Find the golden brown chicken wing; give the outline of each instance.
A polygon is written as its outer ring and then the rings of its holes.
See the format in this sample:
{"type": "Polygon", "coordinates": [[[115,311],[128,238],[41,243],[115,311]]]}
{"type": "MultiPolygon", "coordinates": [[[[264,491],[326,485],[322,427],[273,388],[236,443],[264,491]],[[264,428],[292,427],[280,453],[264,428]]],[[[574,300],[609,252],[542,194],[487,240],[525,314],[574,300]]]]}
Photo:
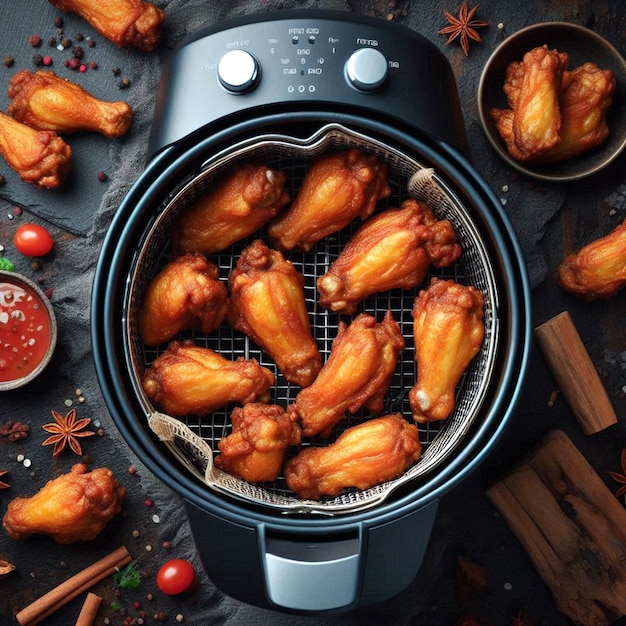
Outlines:
{"type": "Polygon", "coordinates": [[[358,230],[326,273],[317,282],[321,306],[340,313],[353,314],[362,300],[374,293],[396,288],[407,289],[413,288],[423,281],[431,265],[442,267],[452,264],[461,254],[461,247],[458,243],[451,223],[447,220],[438,221],[428,206],[413,199],[405,200],[400,209],[389,209],[371,218],[358,230]]]}
{"type": "Polygon", "coordinates": [[[75,464],[69,472],[49,481],[32,497],[18,497],[10,502],[3,520],[3,524],[9,536],[15,539],[23,539],[35,535],[46,535],[52,537],[57,543],[64,544],[95,539],[113,517],[121,511],[126,491],[114,477],[110,469],[104,467],[88,472],[85,464],[75,464]]]}
{"type": "Polygon", "coordinates": [[[365,407],[375,414],[383,410],[383,401],[396,367],[398,357],[405,344],[401,331],[391,312],[388,310],[382,323],[369,314],[361,313],[348,325],[340,321],[337,335],[333,342],[330,355],[312,385],[300,391],[294,403],[287,410],[301,420],[304,436],[311,437],[319,434],[328,438],[336,424],[345,416],[345,412],[356,413],[361,407],[365,407]]]}
{"type": "Polygon", "coordinates": [[[559,99],[561,79],[569,58],[564,62],[564,57],[556,50],[551,50],[546,46],[535,48],[524,55],[523,60],[524,73],[517,100],[514,120],[515,142],[520,150],[533,154],[542,153],[556,146],[560,142],[561,115],[559,99]]]}
{"type": "Polygon", "coordinates": [[[298,424],[292,420],[281,406],[258,403],[251,403],[241,407],[235,407],[232,412],[232,433],[220,441],[218,445],[220,453],[215,459],[216,467],[251,483],[273,481],[280,474],[289,446],[299,445],[301,441],[301,430],[298,424]]]}
{"type": "Polygon", "coordinates": [[[257,401],[264,402],[269,400],[269,391],[274,382],[274,377],[271,371],[259,365],[255,359],[245,359],[241,356],[235,361],[231,361],[210,349],[195,345],[190,340],[171,342],[166,352],[160,355],[143,374],[142,385],[148,397],[157,408],[172,416],[183,416],[189,414],[203,416],[230,404],[243,404],[257,401]]]}
{"type": "Polygon", "coordinates": [[[152,51],[160,41],[164,12],[159,8],[148,2],[141,0],[111,0],[96,2],[92,0],[48,0],[55,8],[68,12],[77,14],[102,35],[120,47],[134,46],[145,51],[152,51]]]}
{"type": "Polygon", "coordinates": [[[125,102],[108,102],[98,99],[73,82],[61,78],[51,71],[40,71],[34,72],[23,70],[15,74],[11,79],[8,92],[11,99],[7,112],[17,120],[39,130],[52,130],[62,134],[83,131],[91,131],[98,132],[108,137],[119,137],[127,132],[131,124],[132,112],[130,105],[125,102]]]}
{"type": "Polygon", "coordinates": [[[228,310],[228,297],[226,285],[219,280],[218,268],[202,255],[187,254],[177,258],[166,265],[149,284],[138,317],[141,340],[148,346],[156,346],[175,337],[182,330],[197,329],[206,334],[210,333],[220,325],[225,318],[228,310]]]}
{"type": "Polygon", "coordinates": [[[289,210],[283,214],[270,224],[269,235],[274,245],[283,250],[310,250],[315,243],[330,234],[339,231],[357,217],[364,219],[371,215],[378,200],[388,197],[392,193],[387,180],[387,168],[374,157],[355,149],[327,154],[316,158],[309,167],[296,198],[289,210]]]}
{"type": "Polygon", "coordinates": [[[571,72],[564,73],[560,97],[560,102],[562,121],[559,144],[539,156],[538,160],[542,162],[553,162],[576,156],[602,143],[609,136],[609,129],[605,115],[611,106],[616,83],[612,70],[603,70],[593,63],[586,63],[571,72]]]}
{"type": "Polygon", "coordinates": [[[417,382],[408,394],[414,420],[420,423],[447,419],[455,406],[455,388],[465,370],[480,348],[484,337],[484,297],[476,288],[459,284],[452,280],[432,278],[429,288],[421,291],[415,301],[413,314],[414,322],[415,356],[417,363],[417,382]]]}
{"type": "Polygon", "coordinates": [[[36,130],[0,112],[0,153],[6,161],[18,174],[22,180],[41,188],[51,189],[60,187],[66,179],[71,169],[72,164],[71,160],[72,154],[70,146],[53,131],[44,131],[36,130]]]}
{"type": "Polygon", "coordinates": [[[285,476],[288,487],[303,499],[318,499],[323,496],[335,496],[347,488],[365,489],[398,477],[418,460],[421,454],[421,447],[417,427],[413,424],[409,424],[400,414],[392,414],[373,419],[347,429],[338,438],[336,442],[326,447],[309,447],[302,450],[286,463],[285,476]]]}
{"type": "Polygon", "coordinates": [[[229,278],[231,297],[227,321],[234,327],[247,335],[269,354],[288,381],[304,387],[312,383],[321,368],[321,356],[316,342],[311,333],[303,288],[304,278],[279,251],[269,249],[261,240],[256,240],[243,251],[235,269],[231,271],[229,278]]]}
{"type": "Polygon", "coordinates": [[[275,170],[261,164],[242,164],[234,169],[228,176],[181,214],[173,233],[173,243],[176,253],[197,252],[205,254],[212,254],[225,249],[234,243],[253,233],[274,216],[289,202],[289,195],[285,187],[286,173],[275,170]]]}
{"type": "Polygon", "coordinates": [[[558,279],[562,288],[586,300],[605,299],[611,298],[626,285],[626,220],[605,236],[597,239],[584,246],[577,253],[567,256],[558,268],[558,279]]]}

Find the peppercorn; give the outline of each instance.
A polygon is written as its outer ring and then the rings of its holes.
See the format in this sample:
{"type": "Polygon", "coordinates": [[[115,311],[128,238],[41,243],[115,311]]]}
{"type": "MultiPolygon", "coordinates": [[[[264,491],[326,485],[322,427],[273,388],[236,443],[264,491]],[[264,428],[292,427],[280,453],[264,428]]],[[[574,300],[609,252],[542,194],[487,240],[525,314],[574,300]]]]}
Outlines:
{"type": "Polygon", "coordinates": [[[82,59],[84,55],[84,52],[81,46],[76,46],[72,49],[72,53],[75,58],[82,59]]]}
{"type": "Polygon", "coordinates": [[[44,56],[43,59],[43,64],[46,66],[51,66],[53,63],[53,61],[51,57],[49,56],[44,56]]]}
{"type": "MultiPolygon", "coordinates": [[[[107,176],[105,172],[101,171],[99,171],[97,175],[99,181],[103,182],[107,180],[107,176]]],[[[130,472],[130,468],[129,467],[129,472],[130,472]]],[[[131,472],[131,473],[135,473],[133,472],[131,472]]]]}
{"type": "Polygon", "coordinates": [[[130,81],[129,77],[125,76],[118,82],[118,86],[120,89],[124,89],[128,87],[130,85],[130,81]]]}
{"type": "Polygon", "coordinates": [[[57,41],[55,37],[49,37],[47,41],[48,45],[51,47],[56,47],[57,43],[57,41]]]}
{"type": "Polygon", "coordinates": [[[77,33],[75,37],[76,40],[79,41],[83,41],[84,37],[81,33],[77,33]]]}
{"type": "Polygon", "coordinates": [[[31,34],[29,38],[29,44],[33,47],[38,48],[41,44],[41,37],[37,34],[31,34]]]}
{"type": "Polygon", "coordinates": [[[95,61],[91,61],[89,65],[91,69],[98,69],[98,66],[96,62],[95,61]]]}
{"type": "Polygon", "coordinates": [[[115,77],[122,75],[121,74],[121,69],[117,67],[116,67],[112,69],[112,72],[115,77]]]}
{"type": "Polygon", "coordinates": [[[10,55],[8,55],[3,58],[3,62],[6,67],[12,67],[14,64],[14,58],[10,55]]]}
{"type": "Polygon", "coordinates": [[[86,41],[87,41],[88,46],[91,48],[93,48],[96,44],[94,40],[88,37],[86,41]]]}
{"type": "Polygon", "coordinates": [[[75,58],[73,58],[69,60],[69,68],[74,70],[78,70],[80,63],[79,59],[75,58]]]}
{"type": "Polygon", "coordinates": [[[84,64],[80,64],[79,68],[79,72],[83,73],[86,72],[87,68],[88,67],[84,64]]]}
{"type": "Polygon", "coordinates": [[[62,28],[63,26],[63,20],[61,17],[57,16],[54,20],[54,26],[58,28],[62,28]]]}
{"type": "Polygon", "coordinates": [[[42,55],[38,54],[34,55],[32,60],[33,60],[34,65],[39,66],[43,65],[43,59],[42,55]]]}
{"type": "Polygon", "coordinates": [[[67,38],[63,38],[61,42],[61,45],[66,49],[72,46],[72,42],[71,39],[67,38]]]}

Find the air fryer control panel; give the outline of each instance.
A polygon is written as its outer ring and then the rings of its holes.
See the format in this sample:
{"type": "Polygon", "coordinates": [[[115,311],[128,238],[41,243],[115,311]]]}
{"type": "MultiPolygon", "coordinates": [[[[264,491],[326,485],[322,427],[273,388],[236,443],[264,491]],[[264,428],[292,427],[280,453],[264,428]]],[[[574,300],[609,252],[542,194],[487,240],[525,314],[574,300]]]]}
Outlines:
{"type": "Polygon", "coordinates": [[[268,13],[215,26],[200,32],[173,53],[163,73],[158,96],[150,148],[152,154],[200,129],[234,114],[247,111],[253,116],[274,112],[298,110],[328,111],[347,110],[401,120],[459,148],[459,133],[463,135],[463,124],[453,75],[447,62],[438,49],[420,35],[406,28],[374,18],[366,18],[346,13],[308,10],[268,13]]]}

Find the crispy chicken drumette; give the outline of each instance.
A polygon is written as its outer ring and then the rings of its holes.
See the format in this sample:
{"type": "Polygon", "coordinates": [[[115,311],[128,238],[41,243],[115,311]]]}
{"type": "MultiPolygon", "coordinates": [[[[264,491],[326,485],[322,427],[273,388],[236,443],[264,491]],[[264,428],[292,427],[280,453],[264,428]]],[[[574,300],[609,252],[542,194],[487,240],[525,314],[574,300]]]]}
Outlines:
{"type": "Polygon", "coordinates": [[[303,386],[311,384],[321,368],[321,356],[311,332],[303,288],[304,278],[279,251],[269,249],[261,240],[256,240],[243,251],[235,269],[231,271],[229,278],[231,297],[227,321],[235,328],[246,334],[270,355],[288,381],[303,386]]]}
{"type": "Polygon", "coordinates": [[[454,407],[456,386],[471,360],[479,352],[484,336],[484,297],[476,288],[459,284],[453,281],[433,278],[429,288],[421,291],[415,301],[413,314],[414,322],[415,356],[417,363],[417,382],[408,394],[414,420],[419,423],[443,420],[449,417],[454,407]]]}
{"type": "Polygon", "coordinates": [[[250,483],[273,481],[280,473],[289,447],[301,444],[301,430],[298,424],[290,418],[281,406],[259,403],[251,403],[241,407],[235,407],[232,412],[232,433],[220,441],[218,445],[220,453],[215,459],[215,466],[250,483]]]}
{"type": "Polygon", "coordinates": [[[269,391],[274,382],[274,374],[268,369],[260,366],[256,360],[240,357],[235,361],[230,361],[213,350],[195,345],[190,341],[172,341],[166,352],[160,355],[143,374],[142,384],[147,396],[157,408],[172,416],[183,416],[189,414],[203,416],[227,405],[269,400],[269,391]]]}
{"type": "Polygon", "coordinates": [[[347,314],[355,312],[359,303],[371,294],[395,288],[410,289],[420,284],[424,279],[431,265],[442,267],[452,264],[460,255],[462,249],[458,243],[451,223],[447,220],[437,220],[429,206],[410,198],[398,209],[388,209],[369,219],[356,233],[330,267],[327,273],[317,281],[321,305],[334,311],[347,314]]]}
{"type": "Polygon", "coordinates": [[[138,318],[141,339],[147,346],[156,346],[175,337],[179,331],[197,329],[206,334],[210,333],[220,325],[225,318],[228,308],[227,286],[219,280],[218,268],[202,255],[187,254],[177,258],[167,264],[148,285],[138,318]]]}
{"type": "Polygon", "coordinates": [[[71,471],[47,482],[36,494],[29,498],[19,497],[10,502],[3,520],[4,526],[9,536],[15,539],[23,539],[37,534],[48,535],[61,544],[67,544],[79,541],[89,541],[95,539],[113,517],[121,511],[126,491],[113,476],[112,470],[105,468],[98,468],[88,472],[85,464],[77,464],[72,467],[71,471]]]}
{"type": "Polygon", "coordinates": [[[108,137],[119,137],[127,132],[131,124],[132,112],[130,105],[123,101],[111,102],[100,100],[75,83],[61,78],[51,71],[40,71],[34,72],[23,70],[15,74],[11,79],[8,92],[11,101],[7,110],[14,118],[38,130],[52,130],[62,134],[84,131],[98,132],[108,137]]]}
{"type": "Polygon", "coordinates": [[[0,112],[0,152],[9,165],[14,169],[23,181],[42,188],[51,189],[60,187],[68,176],[72,166],[71,160],[72,154],[70,146],[53,131],[36,130],[16,120],[10,116],[0,112]]]}
{"type": "Polygon", "coordinates": [[[288,487],[302,498],[309,499],[318,499],[323,496],[334,496],[348,488],[366,489],[373,486],[398,477],[419,459],[421,452],[421,445],[416,424],[410,424],[399,414],[392,414],[372,419],[344,431],[338,438],[336,442],[326,447],[309,447],[302,450],[286,463],[285,476],[288,487]]]}
{"type": "Polygon", "coordinates": [[[371,215],[378,200],[388,197],[392,193],[387,180],[387,168],[373,156],[367,155],[356,149],[326,154],[316,158],[309,167],[296,198],[291,207],[269,225],[269,235],[274,245],[282,250],[310,250],[316,242],[330,234],[339,231],[359,216],[362,220],[371,215]]]}
{"type": "Polygon", "coordinates": [[[176,253],[196,252],[210,254],[226,249],[232,244],[253,233],[274,216],[289,202],[289,195],[285,187],[286,173],[275,170],[261,164],[242,164],[237,167],[225,178],[181,214],[174,228],[173,237],[174,249],[176,253]]]}
{"type": "Polygon", "coordinates": [[[141,0],[109,0],[105,1],[81,0],[48,0],[54,7],[60,10],[77,14],[94,28],[103,36],[121,47],[132,46],[145,51],[152,51],[160,41],[164,14],[163,10],[148,2],[141,0]]]}
{"type": "Polygon", "coordinates": [[[398,357],[405,345],[400,329],[391,312],[388,310],[382,323],[369,314],[361,313],[348,325],[340,321],[338,332],[333,342],[330,355],[312,385],[300,391],[288,411],[301,420],[304,436],[311,437],[319,434],[328,438],[337,422],[345,416],[345,412],[355,413],[363,406],[375,414],[383,410],[383,401],[396,367],[398,357]]]}
{"type": "Polygon", "coordinates": [[[558,279],[562,288],[586,300],[605,299],[613,297],[616,293],[626,285],[626,220],[605,236],[597,239],[584,246],[576,253],[565,258],[558,269],[558,279]]]}

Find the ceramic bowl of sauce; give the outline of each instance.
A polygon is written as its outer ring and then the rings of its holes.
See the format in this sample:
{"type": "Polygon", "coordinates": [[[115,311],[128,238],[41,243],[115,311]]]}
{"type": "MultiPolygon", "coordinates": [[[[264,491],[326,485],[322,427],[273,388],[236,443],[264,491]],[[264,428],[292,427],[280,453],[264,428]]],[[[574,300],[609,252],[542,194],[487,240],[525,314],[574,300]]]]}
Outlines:
{"type": "Polygon", "coordinates": [[[42,372],[50,361],[56,345],[57,333],[56,317],[48,298],[36,284],[27,278],[15,272],[0,271],[0,392],[20,387],[30,382],[42,372]]]}

